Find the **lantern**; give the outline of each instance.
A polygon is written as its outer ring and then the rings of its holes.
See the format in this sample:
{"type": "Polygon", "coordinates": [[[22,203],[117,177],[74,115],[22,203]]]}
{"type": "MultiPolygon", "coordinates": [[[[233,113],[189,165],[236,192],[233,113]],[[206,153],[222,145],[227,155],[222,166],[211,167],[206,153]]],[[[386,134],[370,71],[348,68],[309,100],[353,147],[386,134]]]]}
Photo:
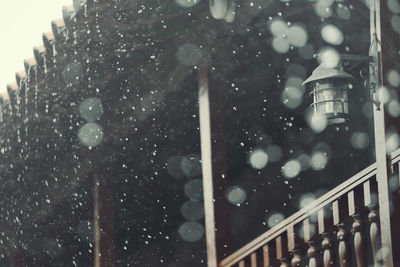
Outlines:
{"type": "Polygon", "coordinates": [[[321,63],[313,72],[311,76],[304,81],[303,86],[305,85],[310,91],[310,96],[312,96],[313,101],[311,105],[314,115],[318,118],[322,118],[326,119],[328,124],[337,124],[346,122],[349,118],[349,93],[353,86],[354,77],[344,71],[341,67],[329,68],[322,64],[321,63]]]}

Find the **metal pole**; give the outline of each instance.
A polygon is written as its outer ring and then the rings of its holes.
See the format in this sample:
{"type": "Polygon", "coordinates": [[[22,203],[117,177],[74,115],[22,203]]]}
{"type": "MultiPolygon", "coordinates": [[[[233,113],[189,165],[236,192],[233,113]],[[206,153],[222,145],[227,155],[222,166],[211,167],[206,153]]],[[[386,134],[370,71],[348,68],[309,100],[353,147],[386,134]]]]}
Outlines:
{"type": "MultiPolygon", "coordinates": [[[[393,267],[393,262],[390,217],[390,206],[388,182],[388,176],[385,137],[384,105],[383,101],[379,101],[378,106],[373,105],[374,123],[375,148],[377,167],[377,175],[376,175],[378,187],[379,210],[380,216],[381,244],[382,243],[381,255],[383,260],[383,266],[388,267],[393,267]]],[[[382,86],[383,79],[382,74],[381,36],[380,13],[380,0],[370,0],[370,27],[371,45],[370,54],[374,59],[374,64],[370,65],[371,81],[377,87],[382,86]]],[[[379,88],[377,88],[378,92],[380,95],[379,88]]]]}

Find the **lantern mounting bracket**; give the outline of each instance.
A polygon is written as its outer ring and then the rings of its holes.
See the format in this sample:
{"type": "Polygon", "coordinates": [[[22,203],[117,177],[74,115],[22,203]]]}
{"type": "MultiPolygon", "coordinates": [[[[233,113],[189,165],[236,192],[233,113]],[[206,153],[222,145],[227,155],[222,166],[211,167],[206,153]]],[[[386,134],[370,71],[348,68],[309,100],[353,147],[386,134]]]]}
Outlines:
{"type": "Polygon", "coordinates": [[[365,65],[361,69],[359,73],[364,85],[364,87],[370,89],[370,99],[372,103],[376,106],[377,110],[380,110],[380,102],[377,96],[377,90],[376,86],[374,82],[374,64],[375,62],[373,56],[361,55],[357,55],[339,54],[340,62],[340,67],[346,70],[352,70],[358,66],[365,65]]]}
{"type": "Polygon", "coordinates": [[[342,62],[348,64],[352,64],[350,63],[356,64],[369,63],[374,61],[372,56],[362,55],[340,54],[339,57],[342,62]]]}

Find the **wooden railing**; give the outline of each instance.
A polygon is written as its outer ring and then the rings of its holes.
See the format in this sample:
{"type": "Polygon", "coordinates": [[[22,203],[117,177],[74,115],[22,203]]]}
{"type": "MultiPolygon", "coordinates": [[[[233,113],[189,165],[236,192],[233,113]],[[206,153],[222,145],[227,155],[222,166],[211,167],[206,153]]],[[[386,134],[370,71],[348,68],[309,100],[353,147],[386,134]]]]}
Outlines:
{"type": "MultiPolygon", "coordinates": [[[[219,267],[237,266],[241,267],[298,266],[308,266],[313,267],[322,266],[326,267],[337,266],[345,267],[350,266],[381,266],[379,223],[379,213],[376,174],[376,164],[372,164],[346,181],[286,219],[220,262],[219,267]]],[[[391,154],[390,160],[391,170],[398,172],[398,164],[400,160],[400,149],[391,154]]]]}

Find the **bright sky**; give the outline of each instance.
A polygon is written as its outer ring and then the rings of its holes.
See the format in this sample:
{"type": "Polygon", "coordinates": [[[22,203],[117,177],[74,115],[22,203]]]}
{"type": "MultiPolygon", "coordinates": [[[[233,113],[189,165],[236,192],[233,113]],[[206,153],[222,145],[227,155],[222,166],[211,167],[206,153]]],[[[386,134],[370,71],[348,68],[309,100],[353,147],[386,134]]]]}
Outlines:
{"type": "Polygon", "coordinates": [[[62,18],[62,7],[65,5],[71,5],[74,0],[12,0],[10,1],[0,0],[0,36],[1,40],[0,51],[0,92],[6,91],[6,84],[10,83],[15,81],[15,72],[23,70],[24,66],[23,63],[24,59],[33,57],[33,47],[42,44],[42,33],[47,32],[51,30],[51,20],[62,18]]]}

